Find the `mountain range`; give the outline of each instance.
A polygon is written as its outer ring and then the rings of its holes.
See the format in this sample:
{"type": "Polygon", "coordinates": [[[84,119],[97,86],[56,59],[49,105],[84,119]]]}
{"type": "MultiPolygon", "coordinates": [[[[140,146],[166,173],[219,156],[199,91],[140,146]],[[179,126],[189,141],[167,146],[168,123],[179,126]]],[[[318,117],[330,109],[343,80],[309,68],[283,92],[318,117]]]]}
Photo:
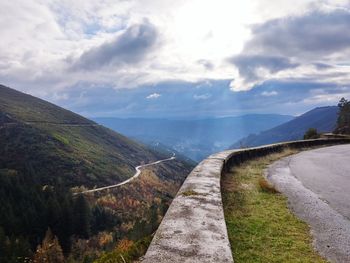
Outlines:
{"type": "Polygon", "coordinates": [[[241,116],[218,118],[194,119],[179,120],[169,119],[124,118],[93,118],[96,122],[106,126],[127,136],[146,144],[155,146],[160,144],[166,147],[171,148],[180,153],[196,161],[199,161],[211,154],[225,149],[230,146],[233,142],[251,133],[256,133],[273,127],[293,119],[293,116],[273,114],[253,114],[241,116]]]}
{"type": "Polygon", "coordinates": [[[302,139],[306,131],[310,128],[315,128],[319,132],[332,132],[335,128],[338,114],[338,110],[339,110],[337,106],[329,106],[325,107],[319,107],[311,110],[287,122],[262,132],[258,134],[252,134],[238,141],[229,147],[230,149],[234,148],[249,147],[280,142],[285,141],[289,141],[302,139]]]}

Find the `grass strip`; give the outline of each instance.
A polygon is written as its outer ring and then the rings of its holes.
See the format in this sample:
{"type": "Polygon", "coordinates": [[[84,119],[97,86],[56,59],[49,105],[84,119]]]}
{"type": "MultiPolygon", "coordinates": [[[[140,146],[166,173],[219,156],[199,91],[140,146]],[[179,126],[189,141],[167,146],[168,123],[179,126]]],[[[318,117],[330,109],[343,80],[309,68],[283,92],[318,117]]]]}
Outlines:
{"type": "Polygon", "coordinates": [[[245,162],[239,166],[234,167],[230,172],[224,175],[221,182],[223,198],[224,209],[229,238],[235,263],[245,262],[293,262],[314,263],[327,261],[317,254],[312,245],[312,239],[308,225],[299,219],[288,209],[287,198],[281,194],[271,185],[265,181],[263,174],[268,165],[281,158],[299,152],[295,150],[288,149],[280,153],[277,153],[245,162]]]}

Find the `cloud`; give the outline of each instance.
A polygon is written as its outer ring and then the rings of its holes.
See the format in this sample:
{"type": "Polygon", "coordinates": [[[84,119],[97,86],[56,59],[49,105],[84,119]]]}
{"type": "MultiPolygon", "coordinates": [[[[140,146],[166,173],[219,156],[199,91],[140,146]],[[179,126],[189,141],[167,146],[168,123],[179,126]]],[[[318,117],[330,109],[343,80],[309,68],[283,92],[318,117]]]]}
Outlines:
{"type": "Polygon", "coordinates": [[[195,87],[199,89],[204,88],[213,87],[213,83],[209,80],[203,80],[205,81],[201,81],[199,84],[198,83],[195,87]]]}
{"type": "Polygon", "coordinates": [[[275,73],[282,71],[286,69],[292,69],[298,67],[299,65],[298,63],[294,63],[288,58],[278,56],[260,55],[246,55],[244,54],[235,56],[229,59],[229,62],[233,64],[238,68],[239,76],[241,79],[240,81],[234,80],[230,85],[237,90],[242,89],[246,86],[250,86],[258,84],[260,79],[264,79],[267,75],[275,73]]]}
{"type": "MultiPolygon", "coordinates": [[[[336,86],[350,86],[350,51],[347,47],[349,36],[349,5],[347,0],[262,0],[242,1],[222,0],[219,5],[211,0],[146,0],[142,1],[132,0],[80,0],[72,1],[13,0],[0,2],[0,81],[9,86],[57,103],[67,105],[76,101],[82,104],[89,100],[96,101],[97,96],[94,92],[106,92],[100,87],[109,87],[112,93],[96,102],[96,107],[86,108],[81,111],[91,113],[106,101],[111,100],[110,111],[122,108],[121,115],[139,108],[141,101],[146,106],[138,110],[142,115],[148,107],[153,109],[164,103],[158,114],[163,114],[168,106],[168,114],[172,111],[186,115],[189,110],[198,111],[213,105],[213,111],[218,112],[226,106],[224,111],[231,112],[232,105],[239,107],[242,99],[249,95],[262,98],[263,86],[272,81],[285,84],[302,85],[303,90],[313,83],[324,84],[332,88],[336,86]],[[74,90],[86,89],[86,95],[71,99],[74,90]],[[173,90],[170,96],[164,89],[148,89],[166,81],[166,91],[173,90]],[[161,100],[151,101],[145,98],[154,93],[162,94],[161,100]],[[255,86],[254,90],[232,94],[228,86],[232,79],[232,90],[247,90],[255,86]],[[219,93],[215,81],[223,80],[219,93]],[[170,83],[179,83],[185,86],[181,89],[170,83]],[[210,99],[204,100],[206,93],[211,94],[210,99]],[[109,98],[111,94],[119,98],[109,98]],[[227,64],[227,58],[233,59],[227,64]],[[232,96],[238,100],[229,100],[232,96]]],[[[291,100],[293,92],[284,93],[277,87],[267,87],[266,92],[277,91],[279,96],[263,96],[264,104],[272,100],[279,105],[277,99],[291,100]]],[[[265,110],[264,105],[259,102],[258,106],[265,110]]],[[[250,103],[242,105],[242,110],[250,103]]],[[[300,91],[301,97],[306,92],[300,91]]]]}
{"type": "Polygon", "coordinates": [[[204,86],[200,89],[195,87],[201,83],[179,82],[168,82],[131,89],[114,89],[113,87],[97,86],[93,89],[89,88],[87,83],[82,83],[77,87],[67,90],[68,100],[58,100],[52,93],[50,101],[59,102],[60,105],[86,116],[115,117],[179,118],[205,118],[211,116],[229,116],[253,113],[275,113],[297,115],[318,106],[336,105],[340,98],[350,96],[350,86],[339,86],[327,84],[304,82],[289,82],[269,81],[247,92],[233,92],[228,89],[229,80],[223,81],[211,80],[212,87],[204,86]],[[196,100],[195,96],[204,94],[212,94],[208,100],[196,100]],[[152,94],[162,94],[158,99],[145,99],[152,94]],[[262,96],[261,93],[270,93],[275,90],[278,94],[273,96],[262,96]]]}
{"type": "Polygon", "coordinates": [[[80,57],[73,65],[73,69],[95,70],[105,66],[129,64],[136,64],[143,60],[154,47],[158,37],[158,33],[156,27],[147,20],[146,19],[140,24],[135,24],[127,28],[124,33],[119,36],[112,41],[109,41],[84,52],[80,57]]]}
{"type": "Polygon", "coordinates": [[[302,101],[306,104],[307,104],[326,103],[330,105],[337,105],[337,104],[342,97],[348,98],[350,95],[350,91],[349,87],[339,87],[334,89],[332,90],[334,91],[330,92],[325,89],[316,89],[310,92],[310,96],[309,96],[302,101]]]}
{"type": "Polygon", "coordinates": [[[204,59],[200,59],[199,61],[198,59],[198,64],[202,65],[205,69],[209,70],[213,70],[214,69],[214,65],[213,63],[209,61],[204,59]]]}
{"type": "Polygon", "coordinates": [[[275,54],[283,56],[296,57],[306,56],[314,58],[319,55],[326,57],[344,50],[349,49],[350,43],[350,12],[342,9],[340,10],[334,10],[329,12],[317,10],[310,12],[305,15],[288,17],[271,20],[261,24],[252,27],[253,38],[245,45],[245,50],[257,50],[266,54],[275,54]]]}
{"type": "Polygon", "coordinates": [[[277,96],[278,94],[278,92],[274,91],[264,91],[260,94],[265,97],[277,96]]]}
{"type": "Polygon", "coordinates": [[[320,70],[324,70],[333,68],[333,66],[325,63],[315,62],[314,64],[313,62],[313,66],[317,69],[320,70]]]}
{"type": "Polygon", "coordinates": [[[282,80],[295,80],[300,79],[341,84],[345,84],[350,82],[349,73],[349,68],[342,68],[336,65],[338,62],[350,59],[350,11],[346,9],[341,9],[334,8],[327,10],[314,9],[301,15],[290,16],[269,20],[251,27],[252,38],[246,42],[241,53],[230,58],[228,61],[236,67],[237,73],[230,85],[233,91],[237,91],[248,90],[262,83],[267,80],[275,79],[282,80]]]}
{"type": "Polygon", "coordinates": [[[234,64],[238,67],[240,75],[249,81],[250,80],[255,80],[259,78],[259,69],[265,69],[271,73],[275,73],[282,70],[296,67],[299,65],[296,63],[292,63],[290,59],[283,57],[274,56],[252,55],[240,55],[231,57],[230,62],[234,64]]]}
{"type": "Polygon", "coordinates": [[[154,93],[149,95],[145,98],[148,99],[157,99],[162,95],[158,93],[154,93]]]}

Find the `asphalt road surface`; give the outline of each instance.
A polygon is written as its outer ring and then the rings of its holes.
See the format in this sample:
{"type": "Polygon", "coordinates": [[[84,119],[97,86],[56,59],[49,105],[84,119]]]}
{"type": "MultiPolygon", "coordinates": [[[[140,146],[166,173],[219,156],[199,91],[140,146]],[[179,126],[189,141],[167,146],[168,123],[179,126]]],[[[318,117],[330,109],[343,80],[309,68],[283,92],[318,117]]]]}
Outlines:
{"type": "Polygon", "coordinates": [[[350,219],[350,145],[340,145],[342,146],[337,146],[318,149],[316,150],[303,152],[294,156],[289,163],[289,167],[296,178],[307,188],[316,193],[319,197],[327,202],[333,208],[348,219],[350,219]]]}
{"type": "Polygon", "coordinates": [[[273,183],[277,189],[288,197],[288,202],[291,209],[297,216],[309,224],[311,228],[311,232],[314,238],[314,246],[322,255],[332,262],[350,262],[350,145],[339,145],[302,152],[280,160],[272,164],[268,169],[266,175],[269,181],[273,183]]]}

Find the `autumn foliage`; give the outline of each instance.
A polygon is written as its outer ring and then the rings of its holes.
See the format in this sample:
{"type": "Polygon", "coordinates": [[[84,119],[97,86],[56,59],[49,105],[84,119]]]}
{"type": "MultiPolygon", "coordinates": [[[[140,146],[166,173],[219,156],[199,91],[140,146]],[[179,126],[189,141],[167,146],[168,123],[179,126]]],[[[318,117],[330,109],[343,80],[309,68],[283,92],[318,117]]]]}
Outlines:
{"type": "Polygon", "coordinates": [[[41,245],[38,246],[36,252],[34,256],[34,263],[64,263],[65,261],[61,246],[60,245],[57,237],[53,235],[50,229],[48,229],[46,233],[45,237],[41,245]]]}

